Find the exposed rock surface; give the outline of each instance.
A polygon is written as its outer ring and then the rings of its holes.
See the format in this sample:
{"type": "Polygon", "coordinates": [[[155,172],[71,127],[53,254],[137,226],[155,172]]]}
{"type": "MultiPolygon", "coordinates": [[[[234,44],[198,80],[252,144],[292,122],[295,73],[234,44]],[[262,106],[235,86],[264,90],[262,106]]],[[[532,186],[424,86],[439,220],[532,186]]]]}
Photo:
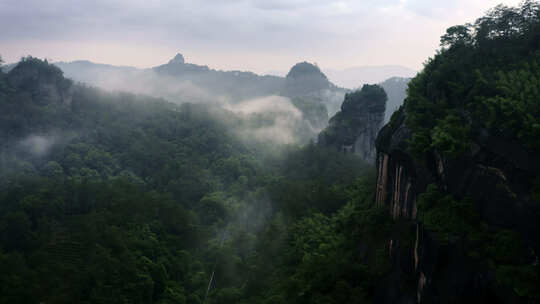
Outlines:
{"type": "Polygon", "coordinates": [[[394,292],[393,298],[387,295],[379,297],[383,303],[520,303],[524,301],[510,291],[499,288],[495,281],[494,274],[483,265],[466,254],[467,250],[459,240],[442,242],[430,231],[424,227],[417,217],[417,196],[425,191],[428,184],[435,184],[446,193],[457,199],[470,198],[474,203],[481,221],[486,223],[491,231],[498,229],[509,229],[522,235],[531,253],[530,263],[534,263],[534,257],[540,253],[540,204],[531,198],[531,186],[540,169],[540,156],[538,152],[528,150],[516,142],[508,142],[503,139],[492,136],[485,130],[474,132],[472,150],[455,159],[446,158],[435,151],[426,154],[420,159],[415,158],[407,151],[407,141],[411,138],[412,134],[405,124],[406,113],[401,109],[394,119],[381,130],[377,139],[377,160],[376,164],[378,171],[376,195],[376,204],[380,206],[388,206],[392,217],[398,221],[409,221],[417,225],[413,254],[407,250],[391,250],[393,263],[394,289],[412,280],[416,286],[416,295],[394,292]],[[413,257],[414,271],[410,273],[399,270],[403,267],[396,262],[400,257],[413,257]]]}
{"type": "Polygon", "coordinates": [[[337,148],[337,149],[347,153],[353,153],[358,155],[369,163],[374,163],[376,156],[375,140],[384,120],[385,106],[387,98],[386,94],[382,88],[377,85],[364,85],[361,90],[351,93],[346,94],[341,109],[329,122],[329,127],[319,134],[318,141],[320,145],[337,148]]]}

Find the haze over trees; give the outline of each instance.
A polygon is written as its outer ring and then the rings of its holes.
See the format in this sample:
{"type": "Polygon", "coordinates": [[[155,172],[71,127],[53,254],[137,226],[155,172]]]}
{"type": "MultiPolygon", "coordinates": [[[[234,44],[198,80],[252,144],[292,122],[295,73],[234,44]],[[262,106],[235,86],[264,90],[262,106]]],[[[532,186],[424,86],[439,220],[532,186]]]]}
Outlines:
{"type": "Polygon", "coordinates": [[[219,71],[189,63],[179,54],[166,64],[145,71],[82,62],[57,65],[29,56],[0,74],[0,303],[303,303],[538,303],[540,299],[539,239],[540,193],[540,82],[540,3],[529,0],[514,8],[500,5],[472,24],[450,27],[441,38],[441,48],[414,79],[395,78],[348,92],[332,84],[316,65],[305,62],[295,64],[285,78],[235,71],[219,71]],[[129,92],[109,91],[63,77],[69,67],[95,80],[102,72],[140,89],[129,92]],[[387,114],[399,104],[399,108],[379,132],[387,114]],[[398,93],[408,84],[406,97],[398,93]],[[342,94],[338,107],[334,100],[342,94]]]}

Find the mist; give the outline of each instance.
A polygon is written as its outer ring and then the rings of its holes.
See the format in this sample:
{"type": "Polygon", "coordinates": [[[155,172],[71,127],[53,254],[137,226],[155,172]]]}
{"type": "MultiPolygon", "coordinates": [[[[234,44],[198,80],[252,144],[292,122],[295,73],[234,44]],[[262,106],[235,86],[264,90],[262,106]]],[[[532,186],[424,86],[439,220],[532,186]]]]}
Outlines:
{"type": "MultiPolygon", "coordinates": [[[[119,67],[82,61],[68,63],[64,62],[54,63],[64,71],[66,77],[112,92],[129,92],[163,99],[176,104],[190,103],[216,107],[233,113],[238,116],[239,121],[233,129],[235,134],[245,141],[270,142],[278,144],[303,144],[315,139],[317,135],[327,124],[329,118],[339,110],[346,91],[331,84],[318,88],[317,75],[302,81],[315,81],[316,85],[295,81],[290,84],[288,78],[269,76],[261,76],[250,72],[232,71],[217,71],[204,66],[186,63],[183,55],[179,54],[166,64],[149,69],[139,69],[131,67],[119,67]],[[326,114],[313,116],[312,106],[326,107],[326,114]],[[291,89],[297,87],[311,88],[300,95],[287,93],[291,89]],[[299,97],[303,108],[298,107],[299,97]]],[[[215,119],[221,119],[218,114],[215,119]]]]}
{"type": "Polygon", "coordinates": [[[18,148],[25,152],[29,153],[33,156],[40,157],[45,156],[47,153],[57,141],[57,137],[49,135],[48,136],[38,135],[31,135],[20,141],[17,145],[18,148]]]}
{"type": "Polygon", "coordinates": [[[269,96],[256,99],[252,99],[224,105],[224,108],[238,114],[251,122],[244,128],[238,129],[237,132],[243,139],[251,139],[261,141],[269,141],[280,144],[287,144],[300,143],[301,139],[298,133],[302,123],[310,123],[303,120],[303,115],[291,102],[288,98],[280,96],[269,96]]]}

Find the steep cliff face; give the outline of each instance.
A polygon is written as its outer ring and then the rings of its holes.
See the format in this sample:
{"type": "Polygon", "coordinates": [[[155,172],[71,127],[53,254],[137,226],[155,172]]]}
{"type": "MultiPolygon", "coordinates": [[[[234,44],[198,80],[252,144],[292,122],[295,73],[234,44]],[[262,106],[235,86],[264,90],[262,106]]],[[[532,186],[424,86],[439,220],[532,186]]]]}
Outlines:
{"type": "MultiPolygon", "coordinates": [[[[489,303],[526,302],[521,296],[526,292],[513,290],[502,284],[501,271],[511,266],[536,271],[540,252],[540,221],[540,203],[531,198],[531,189],[540,168],[540,156],[537,151],[531,151],[516,142],[509,142],[491,135],[487,130],[479,130],[473,134],[472,148],[458,158],[448,158],[435,151],[431,151],[419,159],[408,152],[408,141],[414,136],[405,124],[406,113],[401,109],[381,131],[377,139],[377,178],[376,205],[388,207],[392,217],[397,221],[410,221],[417,224],[417,228],[412,255],[410,251],[391,250],[392,260],[400,259],[396,256],[413,256],[414,272],[406,274],[401,273],[400,281],[414,280],[416,287],[415,300],[406,294],[385,300],[389,302],[447,303],[471,302],[489,303]],[[430,189],[429,184],[437,185],[440,192],[462,202],[468,200],[472,202],[471,212],[475,213],[474,221],[481,227],[473,237],[474,223],[463,232],[446,237],[428,216],[429,211],[420,204],[427,199],[422,194],[430,189]],[[501,250],[512,250],[504,247],[498,248],[499,238],[490,236],[510,233],[523,241],[525,253],[506,260],[477,255],[485,247],[490,249],[493,255],[501,254],[501,250]]],[[[441,196],[435,204],[444,204],[447,200],[441,196]]],[[[451,208],[458,209],[461,205],[457,204],[451,208]]],[[[451,226],[456,231],[461,226],[451,226]]],[[[522,276],[520,280],[530,280],[522,276]]],[[[444,216],[450,218],[453,213],[444,216]]],[[[402,267],[394,263],[394,267],[402,267]]]]}
{"type": "MultiPolygon", "coordinates": [[[[540,69],[538,53],[540,22],[540,5],[535,1],[524,1],[519,8],[498,6],[476,22],[449,28],[441,38],[441,49],[408,84],[407,97],[402,108],[381,131],[377,140],[377,165],[378,171],[376,204],[387,208],[396,222],[406,221],[417,225],[414,245],[402,250],[392,250],[392,255],[404,256],[412,250],[414,271],[408,274],[396,264],[397,282],[412,281],[416,291],[412,299],[419,303],[538,303],[540,299],[540,180],[538,173],[540,169],[540,69]]],[[[386,303],[410,301],[410,297],[384,298],[386,303]]]]}
{"type": "Polygon", "coordinates": [[[377,85],[364,85],[361,90],[351,93],[346,94],[340,112],[330,119],[328,128],[319,134],[318,141],[320,145],[337,148],[337,149],[347,153],[353,153],[358,155],[369,163],[374,163],[376,157],[375,140],[384,120],[385,106],[387,98],[386,94],[382,88],[377,85]]]}

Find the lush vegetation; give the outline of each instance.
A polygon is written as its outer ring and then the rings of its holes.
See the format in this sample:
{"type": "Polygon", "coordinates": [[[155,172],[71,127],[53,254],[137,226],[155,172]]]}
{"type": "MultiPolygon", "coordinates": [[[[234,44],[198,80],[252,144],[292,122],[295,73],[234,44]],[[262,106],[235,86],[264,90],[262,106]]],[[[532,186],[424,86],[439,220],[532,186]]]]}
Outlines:
{"type": "Polygon", "coordinates": [[[7,74],[0,73],[0,303],[73,303],[339,303],[372,299],[377,281],[390,269],[384,248],[389,225],[385,210],[373,208],[374,173],[357,158],[311,144],[304,147],[278,146],[272,142],[252,142],[238,136],[237,129],[255,123],[256,117],[244,117],[218,108],[187,103],[178,106],[159,99],[120,93],[112,94],[74,83],[62,77],[61,71],[43,61],[28,56],[7,74]],[[358,242],[373,243],[358,254],[358,242]]]}
{"type": "MultiPolygon", "coordinates": [[[[537,159],[540,146],[540,65],[540,5],[539,1],[526,0],[518,7],[497,6],[474,23],[450,27],[441,38],[441,48],[434,57],[428,60],[423,71],[410,81],[406,100],[402,108],[392,116],[388,125],[377,140],[389,146],[391,137],[403,121],[410,130],[411,138],[407,144],[417,166],[435,166],[441,156],[440,166],[438,175],[450,174],[452,164],[462,169],[465,176],[469,172],[465,164],[484,165],[501,176],[503,181],[492,186],[509,193],[505,203],[518,205],[523,204],[523,212],[537,213],[533,200],[539,201],[537,172],[523,166],[518,169],[504,163],[516,161],[518,153],[509,153],[502,158],[500,151],[519,151],[533,159],[537,159]]],[[[437,241],[444,251],[464,253],[472,267],[495,278],[497,289],[510,290],[524,301],[535,301],[539,300],[540,273],[535,252],[536,241],[514,222],[501,224],[488,215],[501,203],[486,201],[476,202],[466,197],[468,193],[457,193],[454,187],[468,179],[457,176],[432,179],[426,191],[417,197],[418,220],[437,241]]],[[[444,255],[436,262],[440,264],[450,263],[444,255]]],[[[486,188],[463,191],[491,191],[486,188]]]]}
{"type": "MultiPolygon", "coordinates": [[[[255,139],[240,132],[275,126],[273,113],[238,114],[210,104],[173,104],[161,99],[124,93],[109,93],[64,79],[61,71],[45,62],[28,56],[7,73],[0,71],[0,303],[202,303],[372,303],[385,282],[409,275],[391,269],[389,251],[401,250],[413,269],[414,223],[403,220],[393,221],[385,208],[374,207],[375,172],[355,156],[335,150],[353,144],[369,113],[383,117],[387,96],[382,88],[373,84],[346,95],[342,108],[319,138],[321,145],[284,145],[271,141],[255,139]]],[[[539,93],[540,4],[526,0],[520,8],[498,7],[473,24],[451,27],[441,39],[441,50],[410,83],[406,103],[393,115],[380,141],[387,141],[404,119],[412,134],[409,149],[419,158],[434,150],[451,160],[468,152],[480,132],[534,151],[540,148],[539,93]]],[[[533,253],[520,233],[486,224],[474,202],[465,197],[457,199],[433,184],[417,198],[418,220],[441,248],[460,247],[472,269],[493,276],[498,285],[527,300],[538,301],[539,269],[533,253]]],[[[303,95],[305,86],[313,85],[309,92],[333,87],[317,67],[304,62],[293,68],[283,89],[315,128],[320,127],[328,112],[313,95],[303,95]]],[[[540,182],[537,177],[524,186],[531,199],[540,202],[540,182]]],[[[181,74],[194,66],[179,64],[160,69],[165,74],[181,74]]],[[[407,277],[398,287],[416,290],[419,282],[407,277]]]]}
{"type": "Polygon", "coordinates": [[[451,27],[441,39],[441,51],[427,62],[422,72],[410,82],[405,106],[407,114],[407,124],[412,130],[414,135],[409,149],[418,156],[434,148],[448,157],[456,157],[469,150],[475,133],[484,130],[495,136],[508,140],[515,140],[531,149],[539,150],[540,146],[540,103],[538,103],[540,79],[539,57],[540,35],[540,5],[537,1],[527,0],[519,7],[498,6],[474,23],[451,27]]]}
{"type": "Polygon", "coordinates": [[[540,282],[538,266],[529,262],[535,258],[521,235],[512,230],[495,228],[482,221],[477,212],[474,202],[469,199],[456,200],[451,196],[439,190],[436,185],[431,184],[425,193],[421,194],[418,199],[418,218],[427,229],[434,233],[440,242],[445,245],[460,243],[467,251],[467,255],[479,264],[481,268],[488,269],[495,273],[497,282],[513,291],[518,295],[532,299],[540,299],[540,293],[538,289],[540,282]]]}

